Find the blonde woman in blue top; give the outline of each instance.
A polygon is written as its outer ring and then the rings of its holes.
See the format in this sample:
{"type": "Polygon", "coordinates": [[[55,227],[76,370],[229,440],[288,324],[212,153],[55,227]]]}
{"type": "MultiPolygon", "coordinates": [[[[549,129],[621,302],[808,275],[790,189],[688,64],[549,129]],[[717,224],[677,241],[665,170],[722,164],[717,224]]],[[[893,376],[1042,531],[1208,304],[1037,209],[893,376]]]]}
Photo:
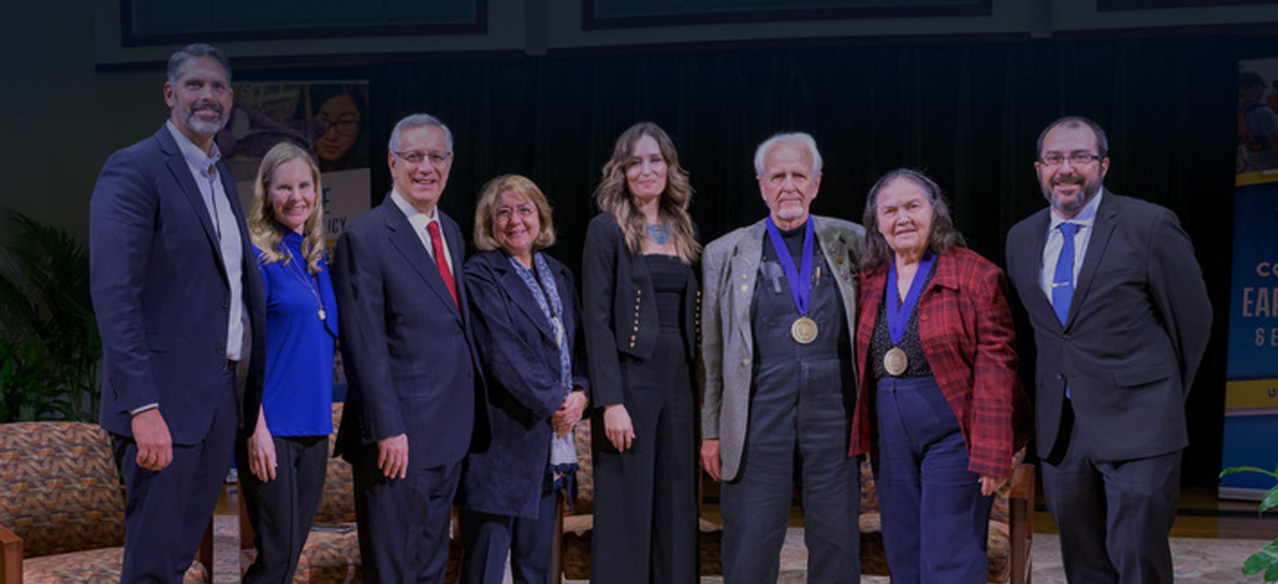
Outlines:
{"type": "Polygon", "coordinates": [[[237,451],[237,465],[250,523],[255,531],[256,560],[242,579],[247,583],[291,581],[321,498],[328,454],[328,435],[332,432],[331,409],[334,353],[337,336],[337,310],[324,251],[319,169],[308,153],[299,146],[285,142],[275,146],[263,157],[254,188],[254,201],[248,223],[266,292],[266,370],[261,409],[256,426],[245,436],[243,429],[237,451]]]}

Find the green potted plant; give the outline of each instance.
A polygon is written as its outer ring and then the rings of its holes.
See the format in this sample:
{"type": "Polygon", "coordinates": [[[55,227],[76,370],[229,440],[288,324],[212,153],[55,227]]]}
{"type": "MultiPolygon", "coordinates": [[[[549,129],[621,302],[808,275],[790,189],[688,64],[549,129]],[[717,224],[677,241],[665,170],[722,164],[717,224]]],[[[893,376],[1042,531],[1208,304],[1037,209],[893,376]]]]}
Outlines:
{"type": "MultiPolygon", "coordinates": [[[[1243,575],[1250,575],[1263,572],[1264,582],[1278,582],[1278,539],[1276,539],[1245,560],[1242,569],[1243,575]]],[[[1250,472],[1262,474],[1273,478],[1278,482],[1278,467],[1273,471],[1268,471],[1260,468],[1248,466],[1228,467],[1220,472],[1220,477],[1237,473],[1250,472]]],[[[1278,483],[1265,494],[1259,505],[1258,513],[1262,514],[1278,505],[1278,483]]]]}
{"type": "Polygon", "coordinates": [[[89,257],[86,248],[63,230],[36,221],[16,211],[2,210],[0,214],[0,306],[0,422],[39,419],[94,420],[98,406],[100,367],[102,351],[89,291],[89,257]]]}

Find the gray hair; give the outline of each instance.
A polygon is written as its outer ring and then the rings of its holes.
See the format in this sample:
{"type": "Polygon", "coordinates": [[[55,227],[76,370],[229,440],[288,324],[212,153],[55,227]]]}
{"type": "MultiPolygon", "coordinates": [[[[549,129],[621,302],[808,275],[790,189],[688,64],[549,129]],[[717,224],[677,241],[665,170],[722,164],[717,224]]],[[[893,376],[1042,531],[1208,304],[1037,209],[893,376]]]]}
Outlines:
{"type": "Polygon", "coordinates": [[[896,180],[904,180],[912,182],[923,190],[932,208],[932,225],[927,244],[936,254],[943,254],[955,247],[965,247],[965,241],[962,235],[955,229],[946,200],[939,185],[923,173],[912,169],[902,168],[891,171],[880,178],[870,190],[863,215],[863,224],[865,228],[865,240],[862,250],[862,268],[867,269],[885,264],[892,259],[894,253],[879,230],[877,215],[877,208],[880,192],[896,180]]]}
{"type": "Polygon", "coordinates": [[[812,156],[813,163],[812,173],[814,177],[822,172],[823,161],[813,137],[809,134],[802,132],[795,132],[791,133],[778,133],[761,143],[756,150],[754,158],[754,164],[756,175],[761,177],[764,172],[764,160],[767,153],[775,146],[784,142],[796,142],[807,148],[812,156]]]}
{"type": "Polygon", "coordinates": [[[447,150],[450,155],[453,151],[453,135],[447,126],[434,116],[424,113],[418,113],[409,115],[401,119],[394,127],[388,143],[388,149],[392,152],[397,152],[399,148],[401,132],[423,126],[434,126],[439,128],[444,132],[447,143],[447,150]]]}
{"type": "Polygon", "coordinates": [[[1045,128],[1040,135],[1037,142],[1035,156],[1036,160],[1043,155],[1043,144],[1048,133],[1058,127],[1075,128],[1086,126],[1093,131],[1096,141],[1097,154],[1102,158],[1107,158],[1109,153],[1108,139],[1104,131],[1094,120],[1081,116],[1067,116],[1054,121],[1045,128]]]}
{"type": "Polygon", "coordinates": [[[176,87],[185,69],[186,62],[192,58],[203,57],[209,57],[215,59],[222,67],[229,83],[231,79],[231,70],[228,58],[221,50],[204,43],[193,43],[182,48],[171,55],[168,61],[166,74],[169,84],[176,87]]]}

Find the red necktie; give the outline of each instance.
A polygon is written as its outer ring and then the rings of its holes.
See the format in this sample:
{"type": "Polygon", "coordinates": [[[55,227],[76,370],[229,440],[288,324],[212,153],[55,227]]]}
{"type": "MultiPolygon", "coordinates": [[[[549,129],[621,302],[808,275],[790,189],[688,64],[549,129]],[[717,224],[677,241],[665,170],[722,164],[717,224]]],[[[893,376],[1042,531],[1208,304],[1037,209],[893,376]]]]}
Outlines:
{"type": "Polygon", "coordinates": [[[455,284],[451,271],[448,264],[440,232],[438,221],[430,221],[427,226],[431,239],[434,257],[434,260],[438,267],[441,276],[454,300],[455,304],[459,306],[455,284]]]}

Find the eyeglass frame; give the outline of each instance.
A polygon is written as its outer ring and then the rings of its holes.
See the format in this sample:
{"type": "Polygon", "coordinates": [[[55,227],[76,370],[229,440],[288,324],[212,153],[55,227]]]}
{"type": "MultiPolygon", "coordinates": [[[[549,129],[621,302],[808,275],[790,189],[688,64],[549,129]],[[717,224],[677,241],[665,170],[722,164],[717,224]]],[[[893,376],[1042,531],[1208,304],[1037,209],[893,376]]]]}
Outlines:
{"type": "Polygon", "coordinates": [[[450,151],[445,153],[435,152],[422,152],[414,150],[412,151],[391,151],[392,154],[408,163],[416,165],[420,164],[424,162],[428,162],[433,166],[439,166],[445,163],[454,154],[450,151]]]}
{"type": "Polygon", "coordinates": [[[358,136],[360,129],[360,121],[357,119],[347,119],[331,120],[327,119],[323,116],[317,116],[317,121],[323,124],[323,132],[321,135],[327,135],[330,130],[336,130],[337,135],[342,136],[358,136]],[[343,127],[347,128],[344,131],[343,127]]]}
{"type": "Polygon", "coordinates": [[[1067,159],[1072,166],[1082,166],[1106,158],[1096,154],[1081,152],[1075,152],[1068,155],[1053,152],[1039,158],[1038,162],[1043,165],[1049,167],[1062,166],[1067,159]]]}

